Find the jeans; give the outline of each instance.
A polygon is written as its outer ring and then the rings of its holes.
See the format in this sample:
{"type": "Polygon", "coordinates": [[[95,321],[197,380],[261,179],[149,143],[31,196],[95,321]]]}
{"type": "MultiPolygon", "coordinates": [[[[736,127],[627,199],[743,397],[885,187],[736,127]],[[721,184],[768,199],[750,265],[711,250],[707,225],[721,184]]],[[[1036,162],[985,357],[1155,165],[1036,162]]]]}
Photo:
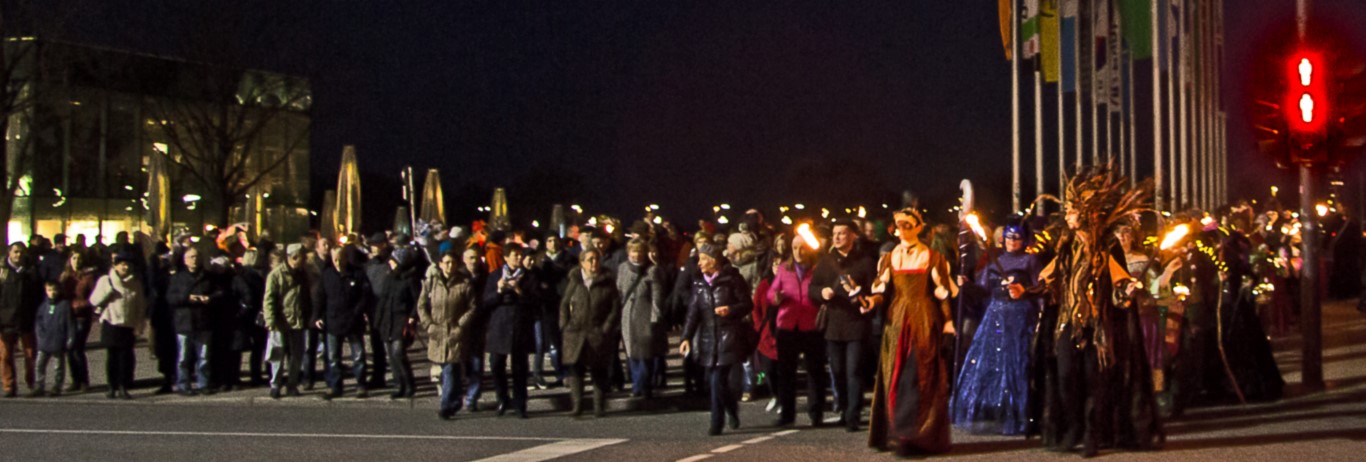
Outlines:
{"type": "Polygon", "coordinates": [[[837,396],[844,399],[843,415],[846,425],[853,426],[858,424],[860,417],[863,395],[863,376],[861,372],[861,364],[865,345],[863,341],[828,341],[826,346],[834,379],[833,388],[838,390],[837,396]]]}
{"type": "MultiPolygon", "coordinates": [[[[392,363],[389,359],[388,355],[384,354],[389,350],[384,337],[376,330],[372,326],[369,331],[369,345],[372,356],[369,365],[370,378],[369,383],[378,387],[383,387],[387,385],[386,380],[386,375],[392,363]]],[[[396,371],[395,378],[397,381],[398,376],[396,371]]]]}
{"type": "Polygon", "coordinates": [[[710,387],[710,424],[712,430],[719,431],[723,426],[726,414],[733,416],[738,420],[738,399],[731,391],[730,377],[734,364],[709,368],[707,372],[709,377],[710,387]]]}
{"type": "Polygon", "coordinates": [[[469,361],[463,364],[465,375],[468,379],[469,383],[465,391],[465,396],[466,404],[470,407],[475,407],[482,393],[483,387],[482,381],[485,359],[483,353],[475,353],[470,356],[469,361]]]}
{"type": "Polygon", "coordinates": [[[343,389],[344,381],[341,373],[342,357],[342,342],[349,343],[351,351],[351,372],[357,383],[359,389],[366,389],[366,373],[365,340],[363,334],[356,334],[341,336],[326,333],[326,371],[325,378],[328,385],[334,392],[339,392],[343,389]]]}
{"type": "Polygon", "coordinates": [[[177,377],[177,383],[180,391],[189,391],[191,376],[196,376],[198,389],[208,389],[210,381],[210,351],[212,335],[206,332],[201,332],[190,335],[177,334],[179,353],[179,373],[177,377]]]}
{"type": "Polygon", "coordinates": [[[537,380],[543,380],[545,369],[545,358],[548,354],[556,378],[562,381],[565,377],[565,372],[560,357],[560,334],[558,326],[558,320],[543,319],[537,321],[535,325],[535,332],[536,352],[533,360],[532,371],[537,380]]]}
{"type": "Polygon", "coordinates": [[[271,366],[270,377],[270,386],[274,389],[278,389],[285,385],[286,379],[284,361],[288,361],[287,387],[292,390],[297,389],[301,378],[301,370],[307,344],[305,337],[304,330],[292,330],[280,331],[280,335],[283,339],[283,353],[275,360],[270,361],[271,366]]]}
{"type": "Polygon", "coordinates": [[[89,385],[89,365],[86,350],[89,335],[93,321],[89,318],[74,318],[73,321],[76,327],[75,337],[72,341],[72,347],[67,353],[67,359],[72,385],[89,385]]]}
{"type": "Polygon", "coordinates": [[[653,381],[656,363],[654,357],[642,359],[630,359],[629,362],[633,396],[639,396],[643,395],[648,398],[653,398],[653,381]]]}
{"type": "Polygon", "coordinates": [[[500,404],[506,405],[520,413],[525,413],[527,397],[527,383],[529,368],[527,353],[514,353],[509,355],[490,354],[490,365],[495,387],[495,392],[500,404]],[[507,370],[510,362],[512,371],[512,387],[511,394],[509,396],[507,370]]]}
{"type": "Polygon", "coordinates": [[[825,346],[822,332],[818,331],[807,332],[784,330],[777,330],[776,336],[779,359],[779,377],[778,396],[781,409],[781,421],[791,422],[795,419],[796,405],[796,373],[800,360],[804,365],[807,372],[807,382],[808,414],[815,425],[821,423],[825,405],[825,346]]]}
{"type": "Polygon", "coordinates": [[[440,365],[441,369],[440,411],[448,415],[453,414],[461,409],[462,399],[464,388],[462,373],[464,369],[464,365],[460,363],[445,363],[440,365]]]}
{"type": "MultiPolygon", "coordinates": [[[[388,354],[388,362],[392,369],[394,380],[400,392],[405,392],[412,393],[415,389],[415,384],[411,364],[407,354],[405,341],[401,337],[384,343],[388,354]]],[[[377,359],[382,355],[376,354],[377,359]]]]}
{"type": "Polygon", "coordinates": [[[324,334],[320,331],[309,328],[305,328],[304,332],[306,347],[305,345],[302,367],[302,376],[310,385],[318,380],[317,360],[324,343],[323,340],[324,334]]]}
{"type": "Polygon", "coordinates": [[[0,334],[0,378],[3,382],[4,389],[8,392],[17,392],[15,356],[22,354],[25,368],[25,383],[32,390],[34,383],[35,335],[31,332],[23,333],[11,332],[0,334]]]}
{"type": "Polygon", "coordinates": [[[45,391],[46,376],[46,372],[49,361],[55,359],[54,378],[54,391],[60,392],[63,385],[66,366],[66,358],[64,352],[53,353],[42,351],[37,351],[36,382],[36,391],[45,391]]]}

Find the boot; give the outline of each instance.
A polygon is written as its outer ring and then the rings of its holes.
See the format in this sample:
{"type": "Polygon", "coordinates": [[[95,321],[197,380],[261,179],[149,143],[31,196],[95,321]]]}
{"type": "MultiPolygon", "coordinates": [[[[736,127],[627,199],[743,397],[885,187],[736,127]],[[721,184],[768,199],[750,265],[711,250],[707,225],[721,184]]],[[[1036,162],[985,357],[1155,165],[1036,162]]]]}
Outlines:
{"type": "Polygon", "coordinates": [[[594,416],[600,418],[605,416],[605,409],[606,405],[605,396],[605,390],[596,384],[595,385],[593,393],[594,405],[594,416]]]}
{"type": "Polygon", "coordinates": [[[567,379],[571,390],[571,416],[577,417],[582,414],[583,384],[583,379],[576,377],[571,377],[567,379]]]}

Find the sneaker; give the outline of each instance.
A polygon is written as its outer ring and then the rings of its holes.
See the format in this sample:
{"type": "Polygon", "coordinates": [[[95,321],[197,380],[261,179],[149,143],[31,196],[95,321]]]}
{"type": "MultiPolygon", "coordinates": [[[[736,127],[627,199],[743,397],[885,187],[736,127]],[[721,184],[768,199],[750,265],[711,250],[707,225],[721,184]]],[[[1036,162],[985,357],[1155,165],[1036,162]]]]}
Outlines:
{"type": "Polygon", "coordinates": [[[752,392],[744,392],[741,398],[741,402],[752,402],[754,398],[754,396],[752,392]]]}
{"type": "Polygon", "coordinates": [[[771,413],[775,411],[778,407],[778,403],[774,397],[768,403],[765,409],[766,412],[771,413]]]}

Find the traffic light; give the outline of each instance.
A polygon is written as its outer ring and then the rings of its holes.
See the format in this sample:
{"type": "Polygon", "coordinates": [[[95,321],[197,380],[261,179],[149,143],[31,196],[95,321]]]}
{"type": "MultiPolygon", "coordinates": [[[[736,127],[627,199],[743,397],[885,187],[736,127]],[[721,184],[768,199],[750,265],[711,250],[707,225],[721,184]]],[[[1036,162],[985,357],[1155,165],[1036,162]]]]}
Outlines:
{"type": "Polygon", "coordinates": [[[1300,50],[1292,54],[1285,64],[1285,86],[1284,95],[1280,105],[1293,148],[1298,161],[1315,161],[1322,156],[1321,142],[1328,137],[1329,120],[1333,117],[1333,103],[1329,94],[1329,81],[1332,75],[1322,54],[1316,51],[1300,50]]]}

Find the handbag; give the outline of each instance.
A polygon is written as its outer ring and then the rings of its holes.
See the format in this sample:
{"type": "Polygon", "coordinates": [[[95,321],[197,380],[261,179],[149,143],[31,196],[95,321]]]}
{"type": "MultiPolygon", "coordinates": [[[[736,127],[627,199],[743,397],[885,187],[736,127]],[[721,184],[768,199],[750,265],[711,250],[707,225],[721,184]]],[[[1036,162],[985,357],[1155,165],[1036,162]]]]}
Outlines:
{"type": "Polygon", "coordinates": [[[819,308],[816,316],[815,323],[817,330],[821,331],[825,331],[828,325],[828,313],[829,309],[828,304],[822,303],[819,308]]]}

